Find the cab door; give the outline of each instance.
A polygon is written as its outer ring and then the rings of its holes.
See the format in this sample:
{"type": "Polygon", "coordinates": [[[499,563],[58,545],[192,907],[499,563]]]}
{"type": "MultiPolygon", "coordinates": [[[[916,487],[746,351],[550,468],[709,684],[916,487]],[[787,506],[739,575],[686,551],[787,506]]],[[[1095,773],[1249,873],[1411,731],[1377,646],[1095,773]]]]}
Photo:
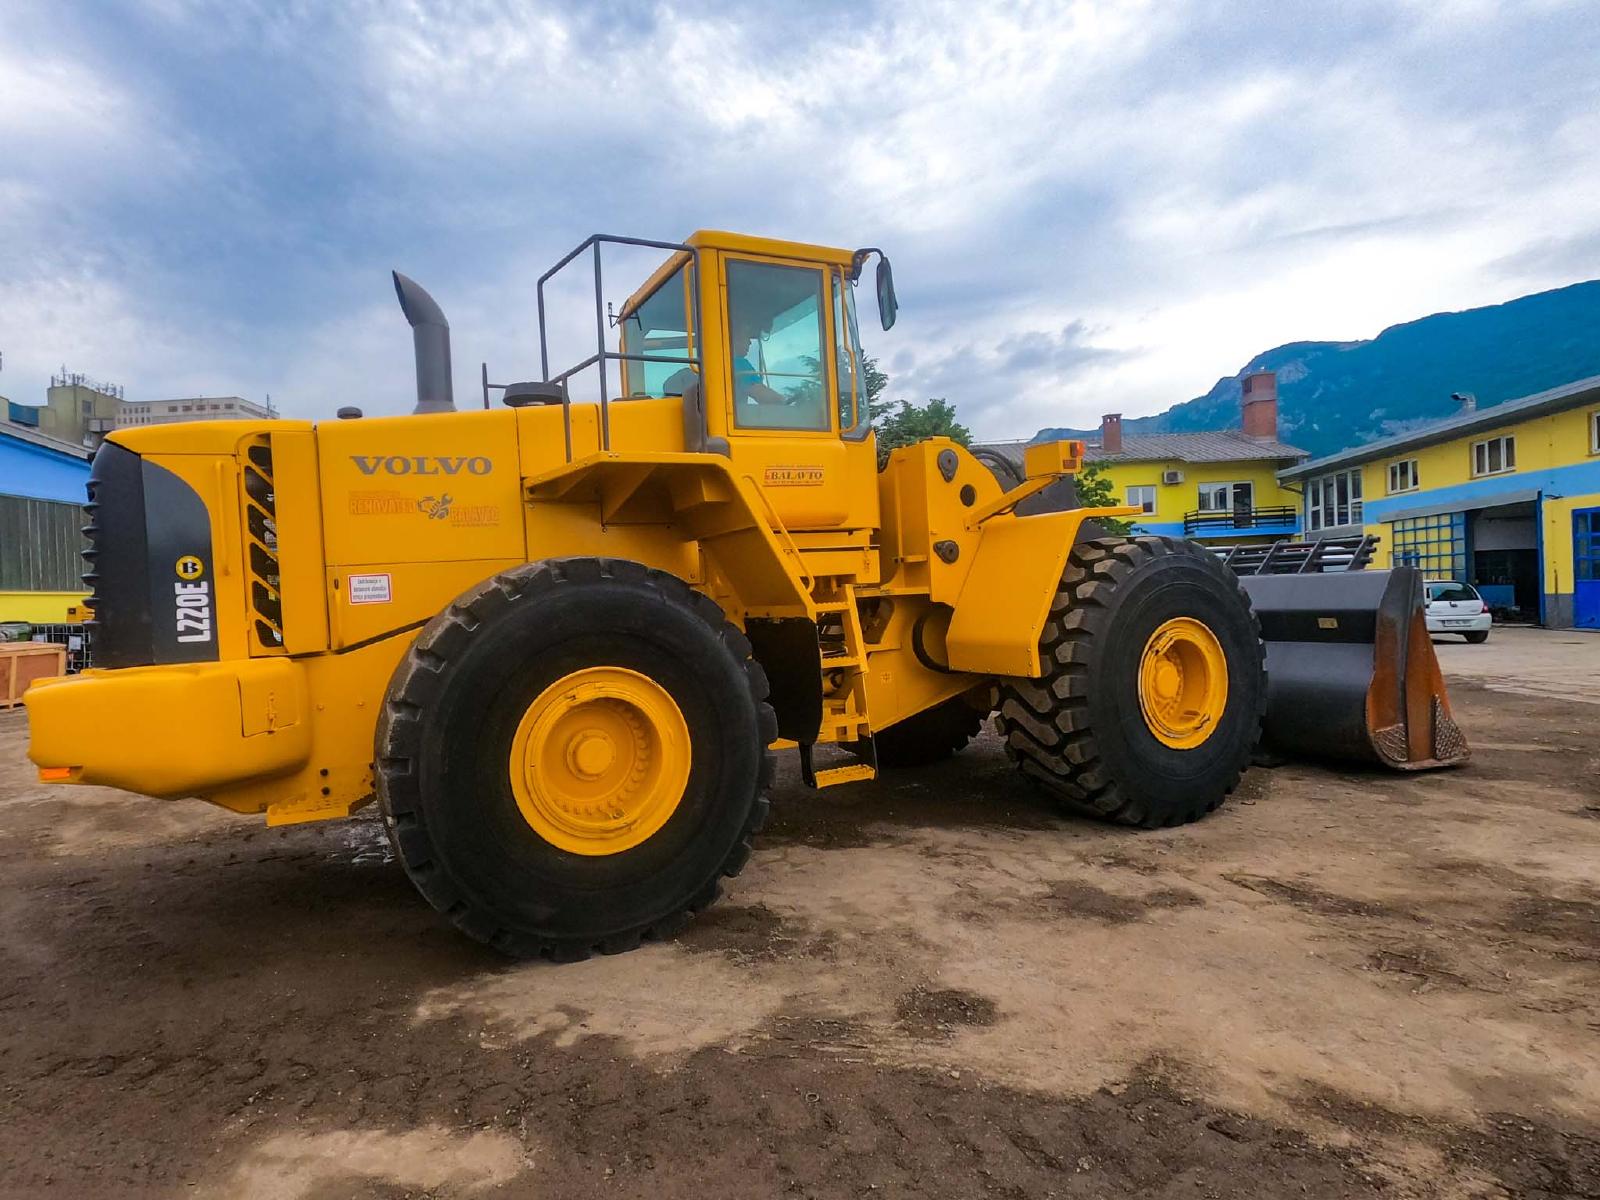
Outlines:
{"type": "Polygon", "coordinates": [[[850,348],[846,282],[838,265],[725,253],[720,264],[721,319],[727,352],[724,420],[735,468],[759,484],[778,517],[790,531],[866,528],[876,524],[875,449],[858,395],[859,355],[850,348]]]}

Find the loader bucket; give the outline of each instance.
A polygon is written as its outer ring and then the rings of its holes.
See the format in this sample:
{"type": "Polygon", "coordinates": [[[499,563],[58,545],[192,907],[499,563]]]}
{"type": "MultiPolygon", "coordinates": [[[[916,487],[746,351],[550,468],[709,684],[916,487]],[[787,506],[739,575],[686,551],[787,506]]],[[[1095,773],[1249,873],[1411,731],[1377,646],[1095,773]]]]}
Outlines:
{"type": "Polygon", "coordinates": [[[1428,769],[1465,762],[1470,751],[1453,719],[1443,680],[1424,620],[1422,576],[1414,566],[1389,570],[1247,576],[1240,579],[1259,617],[1266,648],[1268,695],[1264,743],[1267,749],[1287,754],[1369,761],[1400,770],[1428,769]]]}

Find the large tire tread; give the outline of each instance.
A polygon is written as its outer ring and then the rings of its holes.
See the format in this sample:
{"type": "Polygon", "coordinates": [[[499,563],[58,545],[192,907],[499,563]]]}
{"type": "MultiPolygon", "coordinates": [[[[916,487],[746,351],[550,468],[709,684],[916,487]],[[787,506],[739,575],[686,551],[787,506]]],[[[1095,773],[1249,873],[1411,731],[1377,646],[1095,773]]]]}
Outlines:
{"type": "MultiPolygon", "coordinates": [[[[1176,806],[1164,812],[1131,793],[1105,766],[1090,718],[1090,692],[1097,685],[1089,667],[1092,641],[1108,622],[1116,587],[1147,561],[1164,555],[1186,554],[1204,562],[1249,604],[1233,575],[1206,549],[1178,539],[1144,536],[1132,538],[1103,538],[1080,543],[1073,548],[1040,639],[1043,678],[1002,680],[997,726],[1013,764],[1071,811],[1116,823],[1151,828],[1189,823],[1216,809],[1235,788],[1250,761],[1254,742],[1240,754],[1222,788],[1208,799],[1176,806]]],[[[1258,731],[1266,706],[1265,669],[1263,665],[1254,721],[1258,731]]]]}
{"type": "Polygon", "coordinates": [[[767,700],[770,685],[743,632],[729,622],[716,603],[675,576],[629,560],[598,558],[551,559],[511,569],[485,580],[455,600],[423,627],[391,681],[375,734],[375,771],[380,811],[399,860],[425,899],[462,932],[511,956],[567,962],[630,950],[644,941],[670,938],[694,915],[713,904],[721,893],[721,878],[739,875],[769,814],[767,790],[774,775],[773,755],[767,748],[777,736],[776,714],[767,700]],[[763,740],[757,783],[742,832],[712,879],[683,905],[648,922],[589,941],[535,936],[502,926],[491,912],[474,904],[443,869],[421,814],[417,762],[422,746],[422,714],[441,693],[446,661],[466,645],[483,622],[552,590],[603,579],[646,584],[667,599],[691,610],[742,665],[763,740]]]}

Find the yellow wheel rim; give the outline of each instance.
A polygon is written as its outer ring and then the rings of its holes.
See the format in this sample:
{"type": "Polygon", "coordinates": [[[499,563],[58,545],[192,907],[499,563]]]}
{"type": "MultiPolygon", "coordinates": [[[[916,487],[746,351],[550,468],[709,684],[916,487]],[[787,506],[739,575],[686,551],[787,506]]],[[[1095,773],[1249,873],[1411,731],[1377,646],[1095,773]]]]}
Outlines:
{"type": "Polygon", "coordinates": [[[516,730],[508,763],[512,790],[524,819],[545,841],[567,852],[595,856],[619,853],[643,843],[665,825],[682,798],[690,771],[690,739],[687,725],[673,697],[647,676],[619,667],[594,667],[571,673],[544,690],[527,709],[516,730]]]}
{"type": "Polygon", "coordinates": [[[1176,749],[1192,749],[1207,741],[1221,721],[1228,697],[1227,660],[1218,639],[1204,623],[1186,616],[1166,621],[1152,633],[1145,646],[1139,668],[1138,691],[1142,714],[1149,730],[1161,743],[1176,749]]]}

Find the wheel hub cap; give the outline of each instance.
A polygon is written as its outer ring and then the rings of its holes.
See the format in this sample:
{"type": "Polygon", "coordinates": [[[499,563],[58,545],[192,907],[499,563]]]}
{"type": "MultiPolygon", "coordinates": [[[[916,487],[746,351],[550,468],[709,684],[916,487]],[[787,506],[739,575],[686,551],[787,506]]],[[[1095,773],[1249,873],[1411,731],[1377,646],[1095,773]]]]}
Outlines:
{"type": "Polygon", "coordinates": [[[616,759],[616,749],[610,737],[603,733],[585,733],[572,741],[569,748],[569,762],[574,774],[583,779],[590,780],[601,777],[616,759]]]}
{"type": "Polygon", "coordinates": [[[1227,659],[1217,638],[1205,624],[1193,618],[1181,617],[1166,621],[1152,633],[1143,650],[1139,667],[1138,692],[1142,715],[1152,735],[1163,744],[1176,749],[1193,749],[1211,737],[1225,710],[1228,692],[1227,659]]]}
{"type": "Polygon", "coordinates": [[[522,816],[541,838],[563,850],[586,855],[615,854],[637,846],[659,831],[680,803],[690,770],[690,741],[686,722],[672,697],[651,678],[623,668],[597,667],[573,672],[548,687],[530,704],[514,735],[508,768],[513,793],[522,816]]]}

